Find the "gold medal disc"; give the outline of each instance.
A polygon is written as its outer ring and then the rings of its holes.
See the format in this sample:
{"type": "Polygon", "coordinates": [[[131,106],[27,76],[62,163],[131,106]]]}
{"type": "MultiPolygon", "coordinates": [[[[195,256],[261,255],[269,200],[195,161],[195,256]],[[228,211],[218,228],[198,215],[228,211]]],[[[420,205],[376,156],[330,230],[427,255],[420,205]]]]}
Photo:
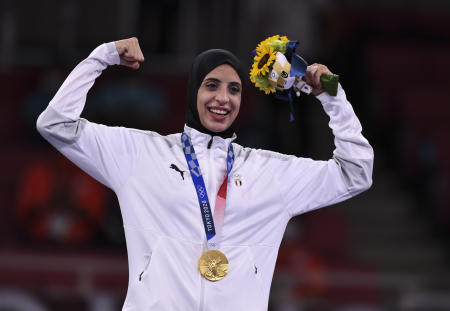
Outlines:
{"type": "Polygon", "coordinates": [[[220,280],[228,273],[228,269],[229,265],[227,257],[221,252],[217,250],[209,250],[202,254],[199,260],[198,265],[200,273],[207,279],[210,281],[216,281],[220,280]]]}

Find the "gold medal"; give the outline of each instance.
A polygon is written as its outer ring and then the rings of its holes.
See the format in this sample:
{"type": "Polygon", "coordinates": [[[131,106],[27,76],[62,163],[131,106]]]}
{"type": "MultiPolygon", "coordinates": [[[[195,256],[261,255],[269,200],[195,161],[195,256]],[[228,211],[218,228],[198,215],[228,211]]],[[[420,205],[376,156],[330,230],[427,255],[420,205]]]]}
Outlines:
{"type": "Polygon", "coordinates": [[[229,265],[227,257],[221,252],[217,250],[209,250],[202,254],[199,260],[198,265],[200,273],[207,279],[211,281],[216,281],[220,280],[228,273],[228,269],[229,265]]]}

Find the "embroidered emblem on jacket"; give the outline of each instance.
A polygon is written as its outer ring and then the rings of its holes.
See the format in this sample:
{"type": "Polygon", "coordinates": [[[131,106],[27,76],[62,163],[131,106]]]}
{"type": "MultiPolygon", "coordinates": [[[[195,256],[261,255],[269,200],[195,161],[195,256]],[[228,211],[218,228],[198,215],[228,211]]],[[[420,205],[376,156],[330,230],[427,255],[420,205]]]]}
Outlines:
{"type": "Polygon", "coordinates": [[[172,164],[171,163],[170,168],[175,170],[175,171],[179,172],[183,180],[184,180],[184,171],[182,171],[174,164],[172,164]]]}
{"type": "Polygon", "coordinates": [[[234,175],[234,184],[238,187],[242,186],[242,179],[240,175],[234,175]]]}

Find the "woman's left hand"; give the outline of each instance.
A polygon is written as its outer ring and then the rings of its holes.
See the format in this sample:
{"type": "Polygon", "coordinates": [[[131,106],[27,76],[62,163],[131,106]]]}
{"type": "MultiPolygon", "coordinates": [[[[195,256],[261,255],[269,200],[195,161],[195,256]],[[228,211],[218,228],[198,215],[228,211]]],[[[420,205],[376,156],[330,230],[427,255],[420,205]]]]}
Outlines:
{"type": "Polygon", "coordinates": [[[116,49],[120,57],[120,64],[134,69],[139,69],[140,63],[144,61],[144,57],[137,38],[133,37],[127,39],[115,41],[116,49]]]}
{"type": "Polygon", "coordinates": [[[314,63],[314,64],[308,66],[307,69],[306,74],[304,77],[304,79],[308,85],[310,85],[313,89],[311,93],[316,96],[324,92],[324,90],[320,81],[320,76],[323,74],[332,74],[332,73],[325,65],[321,64],[314,63]]]}

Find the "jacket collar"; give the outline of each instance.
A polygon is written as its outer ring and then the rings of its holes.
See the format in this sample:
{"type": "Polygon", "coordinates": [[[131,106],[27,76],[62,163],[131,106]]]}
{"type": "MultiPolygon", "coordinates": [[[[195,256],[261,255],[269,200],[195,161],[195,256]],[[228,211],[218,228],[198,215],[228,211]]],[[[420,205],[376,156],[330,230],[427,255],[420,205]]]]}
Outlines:
{"type": "Polygon", "coordinates": [[[219,136],[213,136],[199,131],[186,125],[184,127],[184,131],[190,138],[193,145],[196,150],[200,148],[203,149],[208,149],[208,145],[210,144],[209,149],[214,149],[219,148],[225,151],[227,151],[230,143],[234,141],[238,137],[234,132],[231,138],[223,138],[219,136]],[[211,141],[212,138],[212,143],[211,141]]]}

